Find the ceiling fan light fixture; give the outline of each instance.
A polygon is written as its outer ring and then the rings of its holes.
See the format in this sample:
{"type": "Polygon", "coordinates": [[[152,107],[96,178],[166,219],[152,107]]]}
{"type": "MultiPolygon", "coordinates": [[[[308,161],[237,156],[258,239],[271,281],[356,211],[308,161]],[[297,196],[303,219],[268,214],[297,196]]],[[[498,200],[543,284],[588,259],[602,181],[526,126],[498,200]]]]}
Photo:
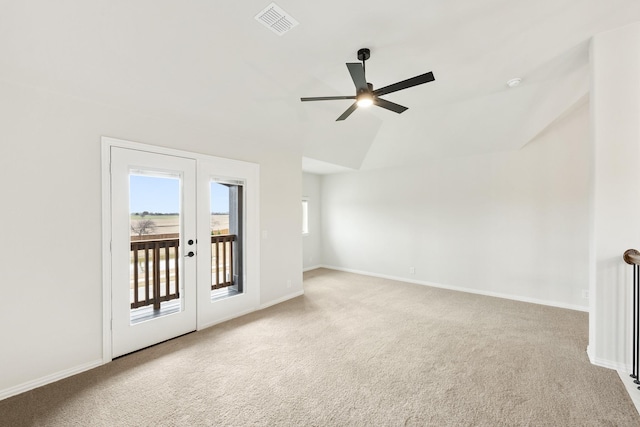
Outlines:
{"type": "Polygon", "coordinates": [[[371,106],[372,104],[373,106],[373,96],[369,93],[361,93],[357,98],[357,102],[358,107],[362,108],[366,108],[371,106]]]}

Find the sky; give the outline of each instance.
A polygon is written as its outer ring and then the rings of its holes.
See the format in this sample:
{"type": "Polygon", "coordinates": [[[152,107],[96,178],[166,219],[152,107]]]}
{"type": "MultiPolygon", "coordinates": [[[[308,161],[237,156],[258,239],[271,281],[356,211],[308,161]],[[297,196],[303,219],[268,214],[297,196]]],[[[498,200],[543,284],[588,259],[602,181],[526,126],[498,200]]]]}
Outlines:
{"type": "MultiPolygon", "coordinates": [[[[139,213],[145,211],[159,213],[175,213],[179,212],[180,200],[180,182],[179,178],[165,177],[157,177],[145,175],[136,175],[130,174],[130,213],[139,213]]],[[[225,186],[212,181],[210,193],[210,206],[211,212],[221,212],[226,213],[229,211],[228,200],[228,188],[225,186]]]]}

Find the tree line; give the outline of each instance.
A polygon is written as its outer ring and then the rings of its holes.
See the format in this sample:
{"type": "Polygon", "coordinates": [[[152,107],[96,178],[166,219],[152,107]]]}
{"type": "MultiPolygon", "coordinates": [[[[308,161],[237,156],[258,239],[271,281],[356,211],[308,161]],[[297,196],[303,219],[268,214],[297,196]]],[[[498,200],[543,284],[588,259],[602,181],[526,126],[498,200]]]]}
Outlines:
{"type": "MultiPolygon", "coordinates": [[[[180,214],[177,212],[173,213],[159,212],[154,212],[144,211],[142,212],[134,212],[130,214],[133,216],[138,216],[143,218],[146,216],[176,216],[180,214]]],[[[212,215],[229,215],[229,212],[211,212],[212,215]]]]}
{"type": "Polygon", "coordinates": [[[139,216],[143,218],[146,216],[175,216],[180,214],[178,213],[154,212],[144,211],[142,212],[135,212],[130,215],[135,216],[139,216]]]}

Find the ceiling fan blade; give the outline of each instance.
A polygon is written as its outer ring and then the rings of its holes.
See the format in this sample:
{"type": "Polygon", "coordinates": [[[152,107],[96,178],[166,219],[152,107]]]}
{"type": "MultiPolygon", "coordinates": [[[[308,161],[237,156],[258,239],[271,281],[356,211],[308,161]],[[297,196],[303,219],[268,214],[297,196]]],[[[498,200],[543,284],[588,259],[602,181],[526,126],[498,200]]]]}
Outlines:
{"type": "Polygon", "coordinates": [[[398,104],[382,99],[379,98],[374,100],[374,104],[378,106],[395,112],[399,114],[402,113],[408,109],[409,108],[398,104]]]}
{"type": "Polygon", "coordinates": [[[358,92],[362,90],[367,90],[368,92],[368,87],[365,76],[364,69],[361,63],[346,63],[357,91],[358,92]]]}
{"type": "Polygon", "coordinates": [[[356,99],[356,97],[355,96],[333,96],[329,97],[309,97],[301,98],[301,101],[314,101],[333,100],[334,100],[356,99]]]}
{"type": "Polygon", "coordinates": [[[411,87],[430,82],[435,80],[434,76],[432,72],[429,72],[385,87],[373,91],[374,95],[378,96],[383,95],[411,87]]]}
{"type": "Polygon", "coordinates": [[[353,103],[341,116],[336,119],[336,121],[341,121],[345,120],[348,116],[352,114],[352,112],[356,110],[357,108],[357,103],[353,103]]]}

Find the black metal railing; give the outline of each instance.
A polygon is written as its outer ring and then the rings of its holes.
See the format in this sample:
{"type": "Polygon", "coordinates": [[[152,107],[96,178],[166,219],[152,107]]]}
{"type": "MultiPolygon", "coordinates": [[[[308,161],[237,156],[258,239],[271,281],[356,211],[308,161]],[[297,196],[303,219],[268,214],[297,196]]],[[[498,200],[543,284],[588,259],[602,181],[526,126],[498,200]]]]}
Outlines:
{"type": "Polygon", "coordinates": [[[634,249],[630,249],[624,252],[623,258],[626,263],[631,265],[633,269],[633,301],[632,340],[632,372],[630,375],[634,380],[635,384],[640,385],[640,378],[638,378],[640,374],[639,368],[640,350],[640,252],[634,249]]]}

